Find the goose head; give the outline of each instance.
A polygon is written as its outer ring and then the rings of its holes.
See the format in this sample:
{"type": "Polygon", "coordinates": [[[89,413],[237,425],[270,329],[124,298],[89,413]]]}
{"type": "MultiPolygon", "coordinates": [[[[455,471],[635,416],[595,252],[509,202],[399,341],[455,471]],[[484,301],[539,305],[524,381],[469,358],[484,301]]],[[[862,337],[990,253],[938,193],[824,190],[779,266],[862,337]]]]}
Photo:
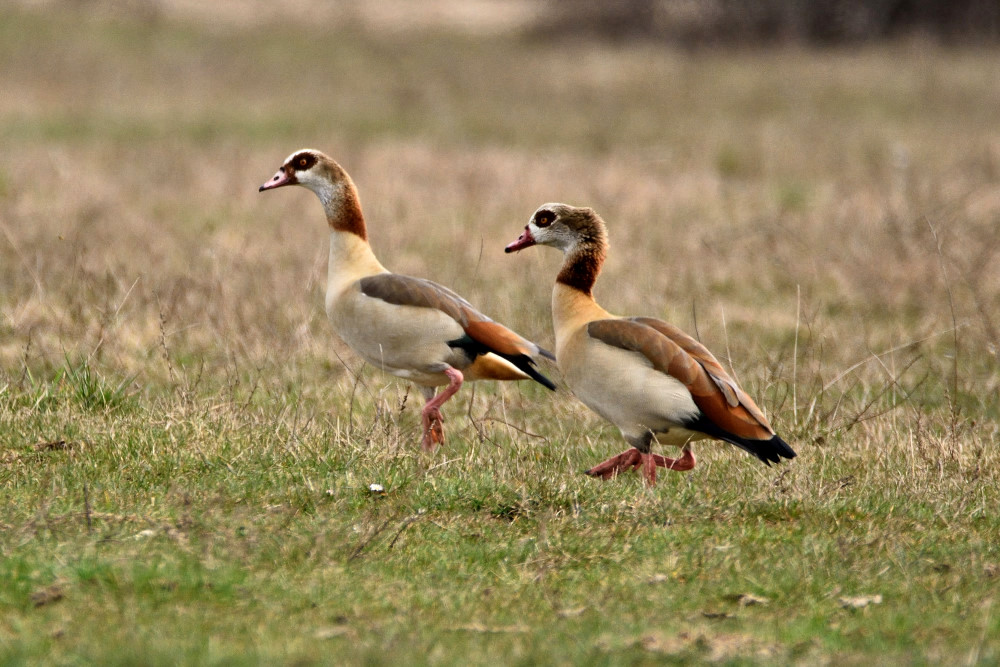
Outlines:
{"type": "Polygon", "coordinates": [[[301,149],[289,156],[272,178],[259,187],[260,192],[289,185],[298,185],[308,188],[322,198],[332,190],[337,189],[347,178],[346,173],[341,166],[332,159],[320,151],[313,149],[301,149]]]}
{"type": "Polygon", "coordinates": [[[511,253],[535,245],[547,245],[562,250],[567,256],[583,246],[606,246],[606,234],[604,222],[591,208],[572,206],[560,203],[549,203],[541,206],[533,213],[523,232],[516,240],[505,247],[505,253],[511,253]]]}

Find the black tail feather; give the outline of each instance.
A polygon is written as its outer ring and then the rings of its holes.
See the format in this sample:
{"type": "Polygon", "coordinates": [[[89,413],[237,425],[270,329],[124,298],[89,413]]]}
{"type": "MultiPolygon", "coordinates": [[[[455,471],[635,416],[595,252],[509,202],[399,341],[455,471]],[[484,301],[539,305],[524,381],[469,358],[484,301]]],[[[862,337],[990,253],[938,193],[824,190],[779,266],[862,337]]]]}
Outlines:
{"type": "Polygon", "coordinates": [[[770,439],[764,440],[742,438],[721,429],[702,415],[698,419],[684,425],[687,429],[704,433],[712,437],[732,444],[755,456],[766,465],[781,462],[782,458],[791,459],[797,456],[796,452],[781,438],[777,435],[773,435],[770,439]]]}
{"type": "Polygon", "coordinates": [[[512,356],[500,355],[501,356],[538,383],[553,391],[556,391],[556,385],[544,375],[538,372],[534,367],[534,363],[531,358],[525,355],[512,356]]]}
{"type": "Polygon", "coordinates": [[[774,435],[770,440],[750,440],[733,437],[727,437],[722,439],[745,450],[754,455],[767,465],[780,462],[782,458],[791,459],[797,456],[796,452],[778,435],[774,435]]]}

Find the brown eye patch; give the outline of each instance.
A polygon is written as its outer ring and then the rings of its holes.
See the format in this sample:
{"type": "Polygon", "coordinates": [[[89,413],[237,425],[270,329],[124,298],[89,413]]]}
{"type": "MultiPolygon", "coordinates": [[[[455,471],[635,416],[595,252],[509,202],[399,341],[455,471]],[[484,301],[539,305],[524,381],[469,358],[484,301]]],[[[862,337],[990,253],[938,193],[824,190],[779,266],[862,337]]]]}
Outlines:
{"type": "Polygon", "coordinates": [[[537,212],[534,219],[534,223],[539,227],[545,227],[549,225],[554,221],[555,217],[554,213],[547,210],[537,212]]]}
{"type": "Polygon", "coordinates": [[[304,152],[296,155],[290,160],[290,164],[295,171],[301,171],[310,169],[316,162],[316,157],[311,153],[304,152]]]}

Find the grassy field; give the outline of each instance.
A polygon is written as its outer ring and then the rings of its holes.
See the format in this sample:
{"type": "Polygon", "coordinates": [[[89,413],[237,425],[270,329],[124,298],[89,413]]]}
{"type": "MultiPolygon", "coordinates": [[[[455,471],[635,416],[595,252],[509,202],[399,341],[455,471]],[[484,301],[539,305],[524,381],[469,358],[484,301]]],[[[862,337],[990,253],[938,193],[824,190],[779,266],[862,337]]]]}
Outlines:
{"type": "Polygon", "coordinates": [[[0,12],[0,662],[64,664],[635,664],[681,662],[843,664],[1000,663],[1000,405],[1000,83],[997,53],[911,43],[847,51],[688,52],[436,27],[371,31],[364,22],[232,21],[166,11],[118,18],[74,4],[0,12]],[[303,189],[256,193],[290,152],[305,145],[320,148],[339,160],[358,182],[376,252],[389,268],[449,284],[493,316],[551,347],[548,299],[560,257],[550,249],[503,255],[537,205],[551,200],[595,207],[609,223],[613,250],[596,295],[613,312],[663,317],[698,335],[734,372],[800,457],[770,470],[728,445],[699,444],[699,467],[646,490],[637,474],[602,483],[579,472],[625,447],[617,432],[569,396],[526,384],[468,386],[446,408],[448,442],[434,455],[419,452],[419,394],[361,364],[333,335],[323,315],[326,231],[317,199],[303,189]]]}

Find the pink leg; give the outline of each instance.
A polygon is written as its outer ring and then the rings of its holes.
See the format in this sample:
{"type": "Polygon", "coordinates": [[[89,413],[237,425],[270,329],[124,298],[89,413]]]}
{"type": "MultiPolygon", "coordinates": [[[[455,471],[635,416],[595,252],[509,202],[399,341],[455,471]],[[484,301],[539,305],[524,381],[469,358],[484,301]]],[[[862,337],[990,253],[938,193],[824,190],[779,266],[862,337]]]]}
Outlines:
{"type": "Polygon", "coordinates": [[[432,451],[436,445],[443,443],[443,428],[442,424],[443,418],[439,410],[435,409],[428,411],[426,408],[421,412],[423,432],[422,441],[422,448],[426,451],[432,451]]]}
{"type": "Polygon", "coordinates": [[[604,479],[611,479],[619,473],[630,469],[635,470],[642,467],[648,486],[656,485],[656,467],[662,467],[677,471],[689,471],[695,466],[695,459],[691,451],[686,448],[682,451],[682,456],[677,459],[673,459],[650,453],[645,455],[636,448],[632,448],[601,463],[587,471],[586,474],[604,479]]]}
{"type": "Polygon", "coordinates": [[[688,471],[694,468],[696,461],[691,450],[685,447],[682,451],[682,457],[675,459],[671,459],[655,454],[648,455],[654,459],[657,467],[664,467],[668,469],[681,472],[688,471]]]}
{"type": "Polygon", "coordinates": [[[617,476],[618,473],[629,469],[634,469],[641,465],[641,453],[637,448],[632,448],[610,458],[585,472],[585,474],[607,480],[617,476]]]}
{"type": "Polygon", "coordinates": [[[647,487],[653,487],[656,483],[656,471],[657,463],[653,454],[642,454],[641,457],[643,472],[647,487]]]}
{"type": "Polygon", "coordinates": [[[441,392],[427,401],[421,413],[423,429],[422,447],[424,451],[433,451],[434,447],[443,442],[443,417],[440,411],[440,406],[455,394],[461,386],[464,379],[462,374],[459,370],[449,367],[444,372],[448,377],[450,382],[441,392]]]}

